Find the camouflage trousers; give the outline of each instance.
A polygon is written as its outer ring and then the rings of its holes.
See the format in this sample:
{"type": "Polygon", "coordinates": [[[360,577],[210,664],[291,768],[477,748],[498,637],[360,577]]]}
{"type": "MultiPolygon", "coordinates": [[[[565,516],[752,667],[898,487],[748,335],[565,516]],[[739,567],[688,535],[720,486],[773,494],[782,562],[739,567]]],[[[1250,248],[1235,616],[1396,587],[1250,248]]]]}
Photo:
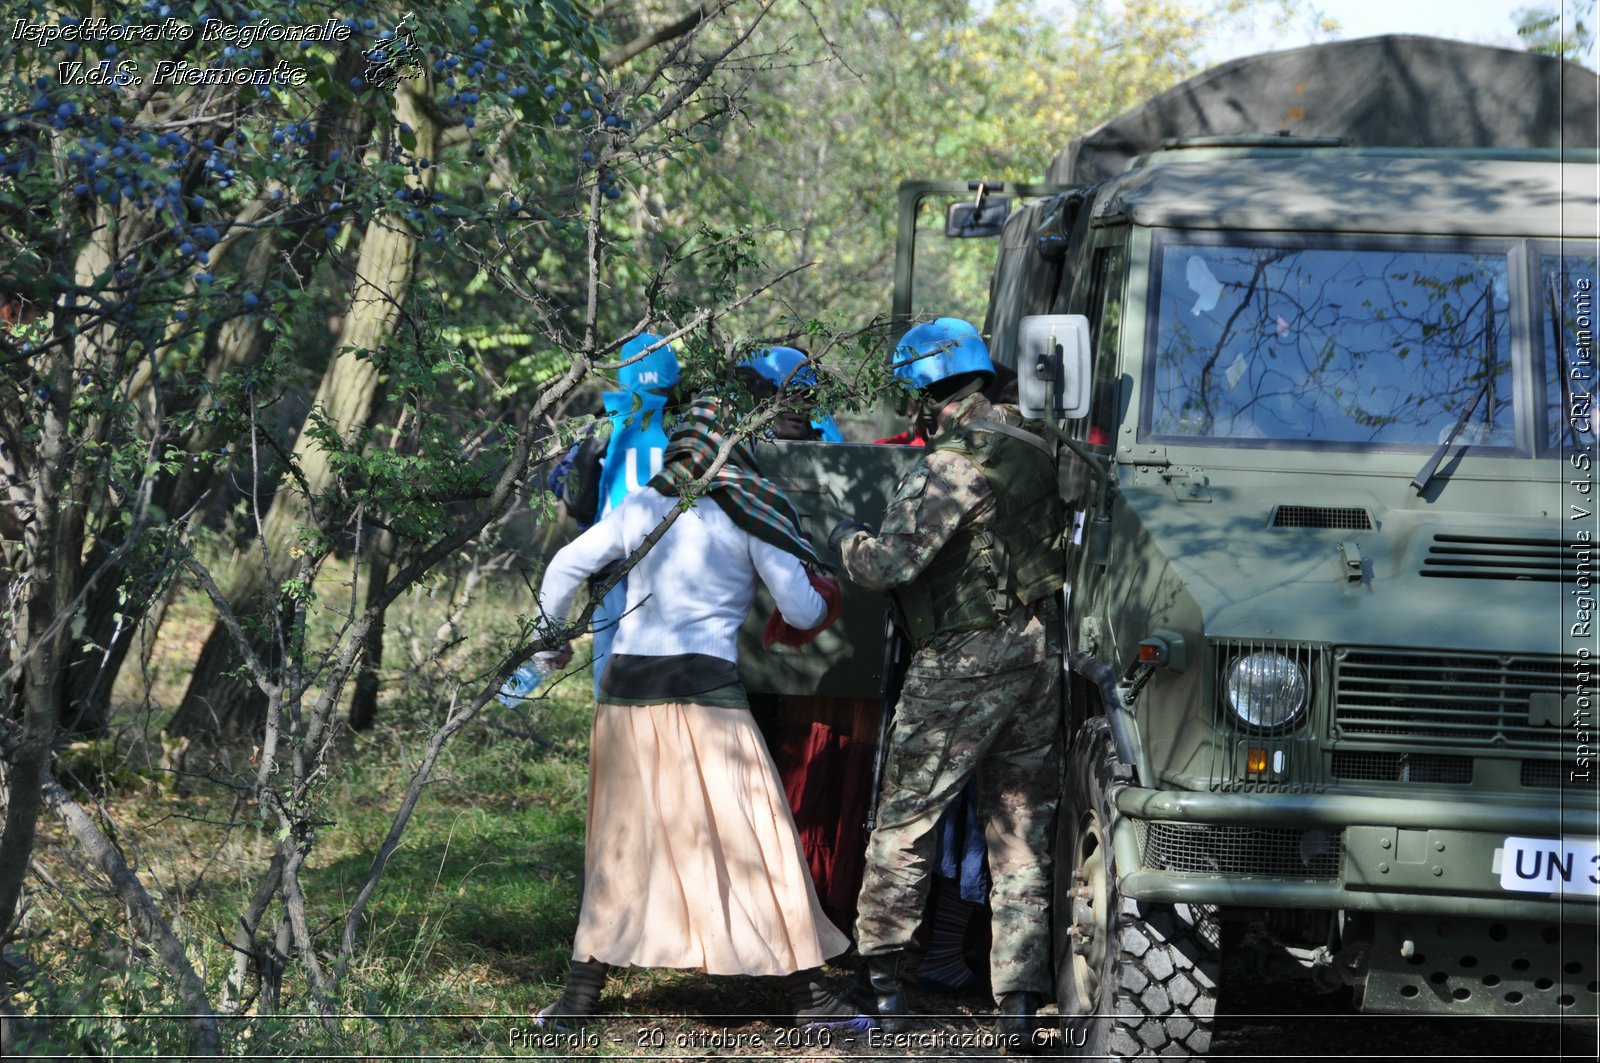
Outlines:
{"type": "Polygon", "coordinates": [[[870,840],[856,926],[858,949],[866,957],[906,948],[923,915],[936,853],[935,827],[941,813],[976,772],[990,866],[992,923],[991,982],[996,998],[1017,990],[1050,995],[1052,985],[1049,922],[1053,835],[1062,778],[1062,740],[1058,706],[1059,657],[994,675],[966,678],[908,677],[897,706],[876,826],[870,840]]]}

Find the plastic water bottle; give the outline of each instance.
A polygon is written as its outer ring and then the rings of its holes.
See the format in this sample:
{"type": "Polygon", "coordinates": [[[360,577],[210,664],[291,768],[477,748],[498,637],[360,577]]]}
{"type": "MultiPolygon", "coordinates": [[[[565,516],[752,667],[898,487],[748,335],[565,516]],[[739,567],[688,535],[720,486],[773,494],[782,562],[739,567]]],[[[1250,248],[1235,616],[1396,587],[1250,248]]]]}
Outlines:
{"type": "Polygon", "coordinates": [[[522,663],[501,688],[496,697],[503,705],[513,708],[519,708],[532,697],[533,693],[549,676],[551,669],[550,662],[536,655],[522,663]]]}

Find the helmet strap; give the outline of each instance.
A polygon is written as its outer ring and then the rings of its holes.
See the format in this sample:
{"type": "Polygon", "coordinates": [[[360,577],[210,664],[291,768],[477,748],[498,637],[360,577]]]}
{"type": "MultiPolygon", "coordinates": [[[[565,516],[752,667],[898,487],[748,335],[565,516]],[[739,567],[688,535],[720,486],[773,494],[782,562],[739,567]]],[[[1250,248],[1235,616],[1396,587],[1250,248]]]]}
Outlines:
{"type": "Polygon", "coordinates": [[[924,403],[920,409],[925,412],[926,418],[923,424],[924,433],[929,439],[943,432],[945,417],[956,405],[969,396],[982,389],[984,381],[980,378],[976,377],[942,401],[924,403]]]}
{"type": "Polygon", "coordinates": [[[972,380],[952,394],[944,403],[946,407],[963,399],[975,393],[981,389],[984,383],[983,378],[975,376],[972,380]]]}

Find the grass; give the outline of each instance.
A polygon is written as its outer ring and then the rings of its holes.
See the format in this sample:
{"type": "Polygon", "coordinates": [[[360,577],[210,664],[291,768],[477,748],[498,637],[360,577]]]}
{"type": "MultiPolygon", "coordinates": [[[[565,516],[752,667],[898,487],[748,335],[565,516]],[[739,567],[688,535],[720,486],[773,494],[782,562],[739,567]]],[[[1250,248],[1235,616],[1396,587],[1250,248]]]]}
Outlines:
{"type": "MultiPolygon", "coordinates": [[[[576,910],[582,862],[584,764],[573,752],[529,752],[517,743],[493,740],[486,729],[462,736],[414,817],[369,907],[361,945],[354,956],[344,1007],[365,1014],[529,1013],[563,978],[576,910]]],[[[140,835],[149,881],[192,882],[186,890],[159,890],[176,904],[214,992],[228,963],[217,933],[201,929],[228,926],[268,858],[271,843],[259,833],[225,829],[201,818],[212,803],[192,795],[122,801],[110,807],[129,836],[140,835]]],[[[345,761],[328,799],[328,819],[303,882],[324,950],[336,946],[340,929],[389,824],[411,768],[400,734],[379,739],[392,747],[379,764],[363,750],[345,761]]],[[[329,1038],[315,1024],[280,1021],[257,1024],[280,1028],[291,1044],[328,1040],[327,1048],[359,1047],[379,1033],[393,1050],[408,1024],[345,1023],[341,1036],[329,1038]]],[[[80,974],[81,996],[111,1011],[128,1004],[145,1010],[152,1002],[119,986],[90,986],[80,974]]],[[[281,1007],[290,1012],[306,1009],[304,980],[291,973],[281,1007]]],[[[425,1045],[433,1036],[418,1028],[425,1045]]]]}
{"type": "MultiPolygon", "coordinates": [[[[386,871],[384,888],[369,909],[369,944],[359,962],[366,981],[383,989],[386,1004],[401,1003],[424,970],[430,997],[443,987],[460,1010],[475,1011],[521,1003],[518,997],[564,978],[582,871],[583,808],[587,774],[579,745],[553,754],[521,740],[497,738],[488,727],[466,735],[448,759],[386,871]]],[[[348,855],[317,870],[311,886],[335,908],[347,908],[369,871],[372,856],[384,836],[409,767],[403,753],[378,768],[352,766],[331,803],[343,809],[352,846],[348,855]]]]}
{"type": "MultiPolygon", "coordinates": [[[[571,676],[523,713],[492,703],[448,745],[370,904],[341,1006],[362,1015],[435,1016],[430,1019],[346,1020],[332,1033],[313,1021],[287,1017],[308,1010],[304,977],[292,962],[277,1016],[223,1022],[230,1050],[243,1056],[369,1052],[388,1058],[437,1046],[445,1016],[483,1014],[527,1015],[551,999],[565,975],[581,880],[588,728],[593,706],[582,659],[571,676]]],[[[232,925],[271,856],[273,841],[223,784],[165,771],[157,730],[183,691],[185,655],[192,661],[211,619],[205,604],[186,592],[169,607],[162,647],[138,682],[119,687],[122,703],[114,736],[66,750],[63,765],[100,812],[161,908],[173,920],[216,1004],[230,961],[221,929],[232,925]]],[[[13,1004],[23,1015],[73,1015],[79,1018],[24,1021],[23,1030],[35,1058],[88,1052],[170,1058],[182,1051],[182,1023],[153,1017],[175,1011],[175,995],[151,957],[145,955],[57,822],[44,828],[21,945],[28,974],[13,1004]]],[[[368,873],[455,678],[487,672],[496,636],[508,634],[520,603],[500,592],[481,603],[467,623],[483,638],[427,669],[389,676],[376,730],[344,739],[324,790],[320,829],[303,877],[313,927],[325,957],[336,949],[344,918],[368,873]]],[[[436,627],[442,612],[422,596],[391,614],[391,652],[436,627]]],[[[220,765],[249,772],[248,749],[232,749],[206,771],[218,779],[220,765]]],[[[482,1043],[470,1023],[443,1039],[482,1043]]]]}

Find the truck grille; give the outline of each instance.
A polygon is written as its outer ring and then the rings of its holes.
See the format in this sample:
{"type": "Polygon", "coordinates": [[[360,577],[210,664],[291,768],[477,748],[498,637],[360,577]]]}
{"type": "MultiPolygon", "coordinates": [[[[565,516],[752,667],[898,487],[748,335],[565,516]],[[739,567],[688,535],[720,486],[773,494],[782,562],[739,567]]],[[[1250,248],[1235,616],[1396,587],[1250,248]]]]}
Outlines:
{"type": "Polygon", "coordinates": [[[1277,829],[1165,822],[1148,822],[1144,837],[1144,860],[1147,866],[1168,871],[1330,879],[1337,878],[1342,862],[1342,836],[1336,832],[1317,830],[1277,829]]]}
{"type": "Polygon", "coordinates": [[[1567,728],[1543,719],[1536,723],[1531,712],[1533,695],[1560,698],[1563,685],[1574,673],[1573,663],[1553,657],[1363,649],[1341,649],[1334,654],[1333,737],[1337,740],[1371,741],[1404,746],[1534,750],[1558,755],[1564,740],[1571,741],[1567,728]]]}
{"type": "Polygon", "coordinates": [[[1596,772],[1589,768],[1578,770],[1570,761],[1550,760],[1524,760],[1521,764],[1520,780],[1523,787],[1577,791],[1592,791],[1597,789],[1596,772]]]}

